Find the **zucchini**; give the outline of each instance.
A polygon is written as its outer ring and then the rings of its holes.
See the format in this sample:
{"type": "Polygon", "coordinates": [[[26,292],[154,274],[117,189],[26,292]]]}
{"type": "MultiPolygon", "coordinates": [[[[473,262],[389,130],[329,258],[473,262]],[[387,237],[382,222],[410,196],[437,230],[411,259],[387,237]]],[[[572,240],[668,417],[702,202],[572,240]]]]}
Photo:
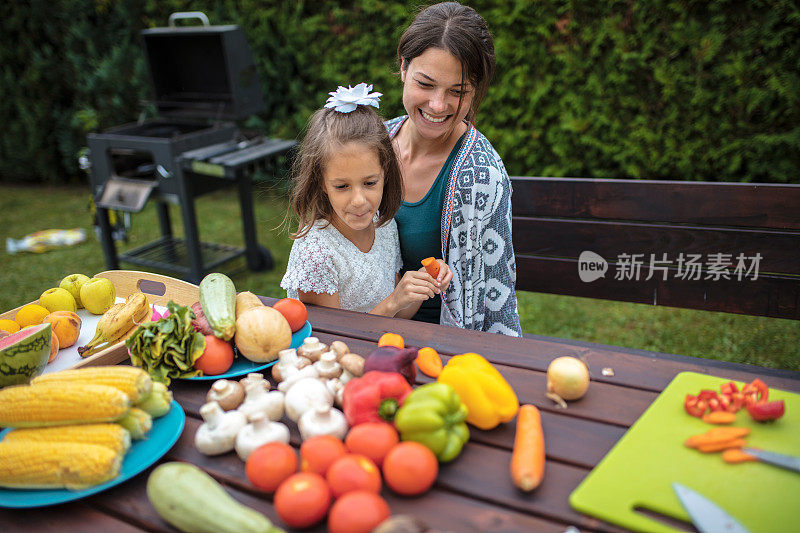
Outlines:
{"type": "Polygon", "coordinates": [[[236,306],[236,292],[232,280],[227,276],[221,273],[211,273],[204,277],[199,286],[199,299],[202,310],[214,335],[226,341],[231,340],[235,334],[236,306]]]}
{"type": "Polygon", "coordinates": [[[179,462],[168,462],[157,467],[150,475],[147,482],[146,491],[150,503],[164,520],[181,531],[192,533],[275,533],[283,531],[274,526],[266,516],[240,503],[231,497],[219,483],[201,469],[191,464],[179,462]]]}

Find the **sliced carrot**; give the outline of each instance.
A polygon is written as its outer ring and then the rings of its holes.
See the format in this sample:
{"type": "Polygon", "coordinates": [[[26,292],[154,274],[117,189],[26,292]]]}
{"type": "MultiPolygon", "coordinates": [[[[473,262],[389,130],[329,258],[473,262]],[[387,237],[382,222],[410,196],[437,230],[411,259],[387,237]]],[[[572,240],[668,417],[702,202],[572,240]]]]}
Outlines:
{"type": "Polygon", "coordinates": [[[745,452],[739,448],[731,448],[723,451],[722,456],[723,460],[728,463],[734,464],[738,463],[747,462],[758,461],[755,457],[745,452]]]}
{"type": "Polygon", "coordinates": [[[737,417],[735,413],[724,411],[714,411],[707,413],[702,416],[702,421],[706,423],[722,425],[726,424],[730,424],[736,421],[737,417]]]}
{"type": "Polygon", "coordinates": [[[418,350],[418,354],[416,360],[417,365],[422,373],[433,378],[437,378],[440,374],[443,368],[442,360],[436,350],[428,347],[424,347],[418,350]]]}
{"type": "Polygon", "coordinates": [[[722,442],[739,438],[746,436],[750,433],[750,429],[742,427],[718,427],[710,430],[705,433],[691,436],[684,442],[685,446],[692,448],[697,448],[702,445],[716,444],[722,442]]]}
{"type": "Polygon", "coordinates": [[[740,448],[746,445],[746,441],[740,438],[738,439],[733,439],[713,444],[708,444],[702,445],[697,447],[698,450],[704,453],[716,452],[732,448],[740,448]]]}
{"type": "Polygon", "coordinates": [[[524,491],[531,491],[540,485],[543,479],[545,466],[545,445],[539,410],[534,405],[522,405],[519,410],[517,415],[515,441],[510,464],[510,472],[514,485],[524,491]]]}
{"type": "Polygon", "coordinates": [[[421,262],[430,276],[435,279],[436,279],[439,273],[440,268],[438,263],[434,257],[429,257],[422,260],[421,262]]]}
{"type": "Polygon", "coordinates": [[[393,346],[401,349],[405,347],[403,337],[395,333],[391,333],[387,332],[380,337],[378,342],[378,346],[393,346]]]}

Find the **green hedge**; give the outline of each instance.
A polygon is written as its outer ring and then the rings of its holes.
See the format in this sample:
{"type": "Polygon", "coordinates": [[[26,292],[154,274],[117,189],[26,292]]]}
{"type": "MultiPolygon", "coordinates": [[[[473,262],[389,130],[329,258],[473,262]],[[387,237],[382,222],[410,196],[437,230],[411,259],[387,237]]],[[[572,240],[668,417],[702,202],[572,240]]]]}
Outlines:
{"type": "MultiPolygon", "coordinates": [[[[476,122],[504,158],[510,174],[530,175],[780,182],[800,183],[800,8],[794,1],[616,1],[496,0],[471,3],[486,18],[495,37],[499,71],[476,122]]],[[[382,111],[387,117],[403,112],[394,56],[398,38],[419,4],[372,0],[331,1],[235,0],[209,1],[59,0],[4,3],[0,9],[0,124],[0,181],[54,182],[86,179],[77,167],[77,156],[87,133],[135,120],[145,111],[148,88],[138,32],[145,27],[164,26],[171,12],[203,10],[215,24],[234,23],[244,27],[258,65],[268,110],[245,123],[274,136],[297,137],[309,115],[336,85],[370,80],[384,95],[382,111]]]]}

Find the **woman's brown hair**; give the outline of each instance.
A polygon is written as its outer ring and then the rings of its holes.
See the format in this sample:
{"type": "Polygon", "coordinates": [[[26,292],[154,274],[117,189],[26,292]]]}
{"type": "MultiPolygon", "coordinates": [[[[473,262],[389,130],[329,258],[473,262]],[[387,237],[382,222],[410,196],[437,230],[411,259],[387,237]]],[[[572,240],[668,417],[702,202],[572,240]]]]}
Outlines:
{"type": "MultiPolygon", "coordinates": [[[[488,88],[495,69],[495,57],[493,41],[486,22],[473,8],[454,2],[444,2],[429,6],[421,11],[403,34],[399,42],[397,52],[401,70],[405,71],[412,60],[431,48],[446,50],[461,62],[462,70],[462,81],[468,80],[476,91],[469,111],[466,116],[467,121],[473,123],[479,106],[488,88]]],[[[463,94],[459,100],[459,112],[463,99],[463,94]]]]}
{"type": "Polygon", "coordinates": [[[299,218],[298,231],[291,235],[295,239],[306,235],[316,220],[332,221],[333,213],[324,188],[324,173],[327,162],[337,149],[351,142],[360,143],[377,154],[380,166],[384,173],[383,194],[379,208],[377,225],[381,226],[393,218],[402,203],[402,179],[398,162],[387,130],[377,112],[371,106],[359,105],[353,112],[342,113],[326,107],[315,112],[310,119],[297,156],[293,165],[293,188],[289,204],[299,218]]]}

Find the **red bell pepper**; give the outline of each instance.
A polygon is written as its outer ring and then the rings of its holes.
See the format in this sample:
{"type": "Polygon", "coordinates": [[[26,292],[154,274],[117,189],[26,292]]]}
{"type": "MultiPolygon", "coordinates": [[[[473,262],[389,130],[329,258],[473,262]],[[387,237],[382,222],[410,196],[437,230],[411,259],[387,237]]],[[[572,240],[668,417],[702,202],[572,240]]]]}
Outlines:
{"type": "Polygon", "coordinates": [[[763,381],[756,377],[751,383],[744,386],[742,392],[744,396],[745,404],[749,406],[763,402],[767,402],[769,393],[767,385],[763,381]]]}
{"type": "Polygon", "coordinates": [[[343,410],[348,424],[352,427],[365,422],[371,422],[392,421],[396,412],[412,389],[402,374],[395,372],[368,371],[361,378],[354,378],[346,383],[343,393],[343,410]]]}
{"type": "Polygon", "coordinates": [[[777,400],[779,401],[763,402],[752,404],[748,404],[746,407],[749,413],[754,420],[760,422],[776,420],[783,416],[785,409],[784,400],[777,400]]]}
{"type": "Polygon", "coordinates": [[[701,418],[706,411],[708,406],[706,401],[699,398],[691,394],[687,394],[685,399],[684,406],[687,413],[691,415],[696,417],[701,418]]]}

